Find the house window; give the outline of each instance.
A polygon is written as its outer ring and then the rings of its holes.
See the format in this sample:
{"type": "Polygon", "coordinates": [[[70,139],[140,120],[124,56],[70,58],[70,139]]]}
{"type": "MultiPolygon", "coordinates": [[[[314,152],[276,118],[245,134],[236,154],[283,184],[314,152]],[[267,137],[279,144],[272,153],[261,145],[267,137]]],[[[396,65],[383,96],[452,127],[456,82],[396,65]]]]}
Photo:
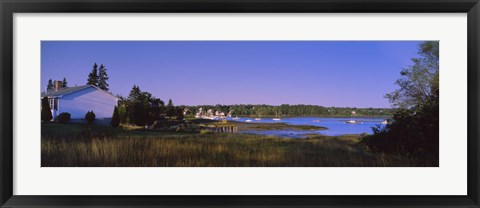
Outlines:
{"type": "Polygon", "coordinates": [[[51,99],[49,100],[50,102],[50,109],[55,110],[57,110],[58,103],[58,99],[51,99]]]}

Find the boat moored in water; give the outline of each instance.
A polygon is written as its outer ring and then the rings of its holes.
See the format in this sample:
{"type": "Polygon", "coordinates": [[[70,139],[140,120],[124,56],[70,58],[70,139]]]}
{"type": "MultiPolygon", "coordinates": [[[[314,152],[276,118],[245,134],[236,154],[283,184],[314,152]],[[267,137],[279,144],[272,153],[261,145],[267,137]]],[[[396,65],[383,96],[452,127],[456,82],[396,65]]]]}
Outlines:
{"type": "Polygon", "coordinates": [[[351,124],[362,124],[362,122],[357,120],[349,120],[344,123],[351,124]]]}

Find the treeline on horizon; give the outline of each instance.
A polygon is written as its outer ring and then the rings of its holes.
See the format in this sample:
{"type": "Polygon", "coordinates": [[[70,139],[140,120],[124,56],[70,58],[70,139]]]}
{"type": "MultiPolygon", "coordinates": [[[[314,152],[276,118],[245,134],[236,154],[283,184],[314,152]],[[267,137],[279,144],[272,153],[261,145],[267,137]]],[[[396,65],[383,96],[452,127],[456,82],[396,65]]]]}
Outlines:
{"type": "Polygon", "coordinates": [[[327,107],[316,105],[294,104],[296,105],[283,104],[278,106],[262,104],[247,104],[225,105],[208,105],[186,106],[180,106],[189,110],[186,112],[193,116],[201,108],[205,110],[211,109],[215,112],[216,111],[227,113],[232,110],[232,116],[245,116],[268,117],[283,117],[306,116],[352,116],[352,112],[354,111],[356,116],[375,116],[388,117],[393,115],[394,109],[390,108],[367,108],[345,107],[327,107]]]}

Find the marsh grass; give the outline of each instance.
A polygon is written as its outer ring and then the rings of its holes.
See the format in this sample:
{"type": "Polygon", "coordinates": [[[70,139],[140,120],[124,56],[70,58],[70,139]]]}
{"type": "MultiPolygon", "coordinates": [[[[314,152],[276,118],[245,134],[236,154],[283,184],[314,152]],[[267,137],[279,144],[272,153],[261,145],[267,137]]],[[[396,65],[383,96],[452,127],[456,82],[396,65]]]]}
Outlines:
{"type": "Polygon", "coordinates": [[[139,129],[117,129],[106,127],[71,124],[60,125],[56,124],[42,124],[42,142],[41,146],[42,154],[42,167],[183,167],[336,167],[407,166],[424,166],[421,161],[406,157],[367,152],[357,141],[358,137],[352,136],[334,138],[330,137],[318,137],[307,139],[290,139],[261,135],[239,134],[210,134],[188,133],[166,133],[147,131],[139,129]]]}

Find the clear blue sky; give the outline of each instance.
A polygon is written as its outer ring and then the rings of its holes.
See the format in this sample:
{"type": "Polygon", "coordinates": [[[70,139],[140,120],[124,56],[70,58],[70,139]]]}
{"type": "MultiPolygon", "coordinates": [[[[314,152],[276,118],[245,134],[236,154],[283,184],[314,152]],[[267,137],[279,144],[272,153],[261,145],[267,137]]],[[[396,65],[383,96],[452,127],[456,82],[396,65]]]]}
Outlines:
{"type": "Polygon", "coordinates": [[[394,83],[400,76],[401,69],[411,65],[411,58],[417,57],[417,47],[420,42],[414,41],[42,41],[41,54],[41,79],[42,89],[46,88],[48,79],[61,80],[66,76],[69,86],[86,84],[87,76],[90,72],[94,63],[105,65],[108,70],[110,89],[112,93],[127,96],[133,85],[138,85],[142,91],[147,91],[165,101],[172,99],[175,105],[226,104],[310,104],[326,106],[351,107],[391,107],[383,95],[397,88],[394,83]]]}

